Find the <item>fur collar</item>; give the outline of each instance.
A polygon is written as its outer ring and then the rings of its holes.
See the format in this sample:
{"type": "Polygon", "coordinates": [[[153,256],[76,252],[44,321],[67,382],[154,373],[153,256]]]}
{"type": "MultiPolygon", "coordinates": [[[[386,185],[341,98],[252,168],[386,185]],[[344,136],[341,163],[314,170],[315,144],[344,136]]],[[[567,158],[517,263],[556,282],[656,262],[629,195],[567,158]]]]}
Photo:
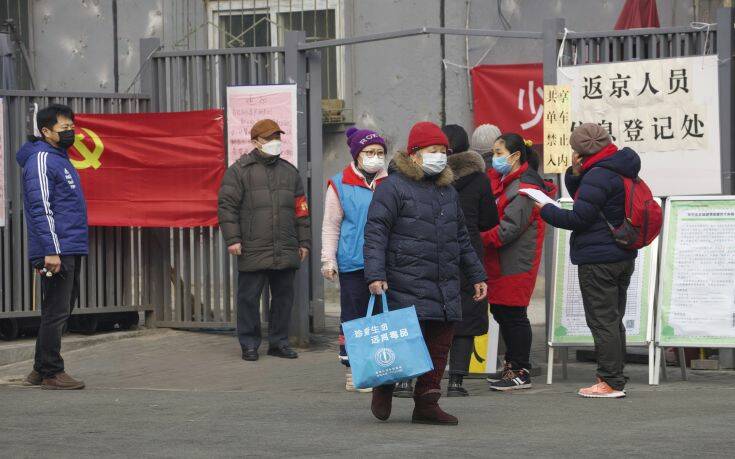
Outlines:
{"type": "Polygon", "coordinates": [[[456,153],[448,157],[448,164],[451,168],[455,176],[455,181],[461,178],[477,172],[484,173],[486,172],[485,163],[481,155],[473,151],[465,151],[467,152],[456,153]]]}
{"type": "MultiPolygon", "coordinates": [[[[399,151],[395,156],[393,161],[395,165],[396,170],[408,178],[417,182],[428,181],[422,168],[411,159],[405,151],[399,151]]],[[[454,175],[451,167],[447,166],[438,176],[435,180],[431,180],[438,186],[448,186],[452,184],[454,180],[454,175]]]]}

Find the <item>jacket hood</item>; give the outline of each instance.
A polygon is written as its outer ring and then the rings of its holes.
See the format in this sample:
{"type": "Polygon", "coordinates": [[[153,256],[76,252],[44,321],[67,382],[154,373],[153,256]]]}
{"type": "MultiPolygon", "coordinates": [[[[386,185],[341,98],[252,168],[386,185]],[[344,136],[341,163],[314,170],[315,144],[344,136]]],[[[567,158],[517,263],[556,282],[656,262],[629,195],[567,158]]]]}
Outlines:
{"type": "Polygon", "coordinates": [[[485,163],[481,155],[473,151],[464,151],[466,152],[456,153],[448,156],[448,164],[454,174],[455,180],[458,180],[464,177],[477,172],[485,173],[485,163]]]}
{"type": "Polygon", "coordinates": [[[641,158],[633,149],[626,147],[619,150],[613,155],[598,162],[592,167],[601,167],[612,171],[626,177],[633,178],[637,177],[641,169],[641,158]]]}
{"type": "MultiPolygon", "coordinates": [[[[400,151],[395,156],[389,169],[389,173],[398,172],[410,179],[418,182],[427,181],[426,175],[421,167],[411,160],[406,151],[400,151]]],[[[454,180],[454,174],[451,167],[447,166],[437,177],[432,179],[436,184],[438,186],[450,186],[454,180]]]]}
{"type": "Polygon", "coordinates": [[[21,168],[24,167],[28,159],[33,155],[40,152],[51,152],[68,158],[68,154],[64,151],[52,146],[44,141],[35,141],[33,142],[27,142],[21,146],[16,155],[16,159],[21,168]]]}
{"type": "Polygon", "coordinates": [[[557,187],[551,180],[544,180],[538,172],[538,171],[529,167],[526,171],[523,172],[520,178],[521,182],[521,187],[525,187],[529,185],[542,191],[552,198],[556,199],[557,187]]]}

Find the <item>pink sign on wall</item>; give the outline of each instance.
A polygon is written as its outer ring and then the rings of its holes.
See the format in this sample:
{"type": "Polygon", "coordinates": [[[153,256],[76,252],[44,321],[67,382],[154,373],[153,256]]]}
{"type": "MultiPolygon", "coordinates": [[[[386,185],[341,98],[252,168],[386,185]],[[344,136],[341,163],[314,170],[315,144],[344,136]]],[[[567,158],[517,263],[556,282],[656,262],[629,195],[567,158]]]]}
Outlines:
{"type": "Polygon", "coordinates": [[[297,110],[296,85],[263,85],[261,86],[243,86],[227,88],[227,122],[228,144],[228,166],[237,161],[242,155],[250,152],[254,147],[251,141],[250,130],[257,121],[267,118],[276,121],[285,133],[282,137],[282,150],[281,157],[298,167],[297,143],[298,139],[297,126],[297,110]]]}

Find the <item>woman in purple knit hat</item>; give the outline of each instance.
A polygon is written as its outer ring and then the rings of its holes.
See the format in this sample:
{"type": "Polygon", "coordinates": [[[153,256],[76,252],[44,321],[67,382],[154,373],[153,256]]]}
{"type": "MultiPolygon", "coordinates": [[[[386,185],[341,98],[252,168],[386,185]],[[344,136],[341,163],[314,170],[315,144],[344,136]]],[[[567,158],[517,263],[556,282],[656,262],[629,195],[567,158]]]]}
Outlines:
{"type": "MultiPolygon", "coordinates": [[[[364,275],[364,261],[363,257],[364,229],[369,206],[376,186],[387,176],[385,165],[386,148],[384,139],[374,131],[352,127],[346,131],[347,142],[353,159],[344,169],[329,180],[326,194],[324,219],[322,229],[322,275],[331,282],[339,279],[340,289],[341,323],[366,316],[370,293],[364,275]]],[[[344,344],[344,336],[340,332],[340,361],[346,366],[346,390],[355,392],[348,358],[344,344]]],[[[370,388],[362,391],[369,392],[370,388]]]]}

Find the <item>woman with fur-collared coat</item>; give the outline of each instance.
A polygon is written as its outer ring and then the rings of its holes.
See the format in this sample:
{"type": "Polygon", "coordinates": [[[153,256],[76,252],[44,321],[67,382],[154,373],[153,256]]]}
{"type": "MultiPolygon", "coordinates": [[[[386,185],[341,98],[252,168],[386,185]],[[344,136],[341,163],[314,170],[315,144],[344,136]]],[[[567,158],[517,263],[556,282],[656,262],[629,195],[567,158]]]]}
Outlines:
{"type": "MultiPolygon", "coordinates": [[[[414,392],[415,407],[411,422],[427,424],[457,425],[457,418],[444,412],[437,404],[441,394],[440,384],[453,336],[454,323],[461,321],[460,272],[474,287],[476,302],[487,295],[486,274],[469,238],[457,192],[451,185],[454,179],[451,169],[446,168],[448,140],[438,126],[429,122],[420,122],[413,127],[409,135],[407,152],[399,152],[394,159],[392,172],[376,190],[368,212],[364,243],[365,277],[373,294],[387,293],[391,308],[415,307],[426,344],[435,369],[418,378],[414,392]]],[[[374,387],[371,410],[378,419],[387,420],[390,415],[394,385],[374,387]]]]}
{"type": "MultiPolygon", "coordinates": [[[[448,125],[441,129],[448,137],[451,151],[448,157],[448,164],[455,176],[453,184],[458,193],[470,240],[480,260],[484,261],[484,250],[480,233],[491,229],[499,223],[497,208],[483,158],[478,152],[469,151],[469,141],[467,132],[460,125],[448,125]]],[[[474,291],[473,286],[462,275],[461,282],[462,320],[455,325],[455,333],[451,348],[449,362],[449,382],[447,390],[447,397],[469,396],[468,392],[463,386],[463,378],[468,374],[471,355],[474,347],[474,337],[487,334],[489,325],[487,300],[475,301],[473,297],[474,291]]]]}

